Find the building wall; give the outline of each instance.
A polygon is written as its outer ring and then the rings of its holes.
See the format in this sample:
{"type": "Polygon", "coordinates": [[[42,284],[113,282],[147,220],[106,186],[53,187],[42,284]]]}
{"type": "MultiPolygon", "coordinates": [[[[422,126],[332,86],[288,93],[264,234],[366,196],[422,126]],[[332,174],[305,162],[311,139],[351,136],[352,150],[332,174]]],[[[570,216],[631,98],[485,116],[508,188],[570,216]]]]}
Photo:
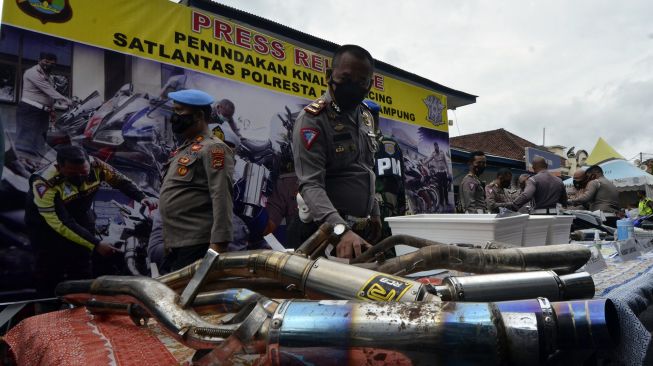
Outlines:
{"type": "Polygon", "coordinates": [[[138,86],[138,92],[148,93],[153,98],[158,97],[161,89],[161,64],[156,62],[134,57],[132,60],[132,80],[134,84],[138,86]]]}
{"type": "Polygon", "coordinates": [[[74,42],[72,69],[73,78],[72,83],[72,95],[80,98],[84,98],[96,90],[100,93],[101,98],[104,99],[105,81],[104,66],[104,53],[95,48],[80,44],[74,42]]]}

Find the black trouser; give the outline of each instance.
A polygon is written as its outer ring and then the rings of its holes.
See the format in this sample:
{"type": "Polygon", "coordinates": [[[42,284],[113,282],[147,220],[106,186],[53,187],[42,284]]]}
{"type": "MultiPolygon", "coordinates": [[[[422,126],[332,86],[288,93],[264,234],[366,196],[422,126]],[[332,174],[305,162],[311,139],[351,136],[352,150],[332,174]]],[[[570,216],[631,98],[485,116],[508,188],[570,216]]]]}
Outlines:
{"type": "Polygon", "coordinates": [[[46,137],[49,126],[50,113],[20,101],[16,110],[16,121],[17,135],[15,140],[16,150],[36,156],[44,151],[46,143],[46,137]]]}
{"type": "Polygon", "coordinates": [[[193,263],[198,260],[204,258],[209,248],[209,244],[201,244],[192,246],[176,248],[171,248],[170,251],[166,257],[163,266],[163,270],[167,272],[170,271],[175,271],[193,263]]]}
{"type": "Polygon", "coordinates": [[[59,235],[48,228],[37,227],[30,228],[29,235],[36,259],[35,286],[39,296],[46,297],[53,297],[55,288],[58,283],[70,280],[87,279],[91,278],[91,251],[84,247],[68,240],[59,235]]]}

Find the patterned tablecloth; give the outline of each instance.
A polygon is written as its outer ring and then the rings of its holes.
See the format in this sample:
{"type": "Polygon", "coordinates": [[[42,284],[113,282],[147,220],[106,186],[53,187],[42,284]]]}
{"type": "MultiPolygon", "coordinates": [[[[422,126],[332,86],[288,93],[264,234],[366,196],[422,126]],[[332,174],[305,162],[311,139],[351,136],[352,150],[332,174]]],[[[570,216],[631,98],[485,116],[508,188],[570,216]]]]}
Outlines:
{"type": "MultiPolygon", "coordinates": [[[[29,317],[10,331],[5,339],[12,349],[19,363],[27,365],[61,365],[167,365],[188,364],[195,351],[180,344],[158,326],[152,319],[146,327],[138,328],[126,317],[114,315],[104,318],[94,317],[81,308],[29,317]]],[[[618,309],[621,323],[621,344],[616,350],[604,352],[603,357],[624,365],[639,365],[644,364],[652,337],[636,317],[653,302],[653,251],[643,254],[636,259],[624,262],[610,257],[615,251],[612,245],[604,245],[602,251],[607,263],[607,268],[593,276],[596,286],[596,297],[609,298],[614,301],[618,309]]],[[[208,321],[216,321],[220,316],[214,316],[208,321]]]]}

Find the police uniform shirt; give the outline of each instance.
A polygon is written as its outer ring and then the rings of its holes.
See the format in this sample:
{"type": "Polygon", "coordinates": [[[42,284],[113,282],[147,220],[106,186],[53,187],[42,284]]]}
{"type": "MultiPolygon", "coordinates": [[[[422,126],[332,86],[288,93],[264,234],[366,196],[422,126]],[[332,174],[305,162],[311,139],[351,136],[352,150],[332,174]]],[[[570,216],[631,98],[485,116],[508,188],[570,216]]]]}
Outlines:
{"type": "Polygon", "coordinates": [[[29,203],[26,208],[26,223],[35,230],[39,230],[39,226],[45,225],[65,239],[71,242],[92,250],[100,241],[94,233],[95,215],[91,208],[93,203],[94,197],[102,182],[105,182],[136,201],[140,201],[146,197],[133,182],[109,165],[95,158],[90,157],[90,173],[81,186],[73,185],[60,174],[53,163],[42,170],[33,174],[30,179],[29,203]]]}
{"type": "Polygon", "coordinates": [[[232,225],[234,156],[232,151],[224,142],[206,132],[193,139],[188,140],[175,151],[168,162],[161,190],[159,203],[163,224],[164,242],[167,249],[232,241],[232,225]]]}
{"type": "Polygon", "coordinates": [[[513,203],[518,209],[533,199],[534,209],[546,209],[555,208],[557,203],[567,206],[567,194],[564,185],[560,179],[550,174],[548,170],[543,170],[531,177],[526,182],[526,186],[523,192],[517,198],[513,203]]]}
{"type": "Polygon", "coordinates": [[[332,224],[346,223],[341,215],[348,215],[356,217],[379,216],[379,208],[374,196],[375,188],[374,157],[377,147],[373,130],[373,119],[368,109],[361,104],[349,112],[341,112],[328,92],[306,107],[298,116],[293,129],[293,152],[296,171],[299,181],[299,189],[315,220],[319,222],[328,222],[332,224]]]}
{"type": "Polygon", "coordinates": [[[50,76],[44,72],[39,64],[38,64],[25,71],[23,78],[22,98],[31,101],[36,102],[45,106],[50,106],[57,100],[68,99],[62,95],[54,88],[52,80],[50,76]]]}
{"type": "Polygon", "coordinates": [[[460,186],[462,208],[464,212],[471,213],[482,213],[487,211],[486,202],[485,191],[479,178],[471,174],[467,174],[463,179],[460,186]]]}
{"type": "Polygon", "coordinates": [[[604,212],[614,213],[619,210],[619,194],[617,189],[612,182],[603,176],[589,182],[586,187],[585,192],[581,195],[575,198],[572,202],[574,204],[589,204],[590,211],[600,210],[604,212]]]}
{"type": "Polygon", "coordinates": [[[486,200],[487,210],[494,213],[499,212],[499,207],[508,207],[511,203],[507,190],[499,186],[495,180],[485,187],[486,200]]]}

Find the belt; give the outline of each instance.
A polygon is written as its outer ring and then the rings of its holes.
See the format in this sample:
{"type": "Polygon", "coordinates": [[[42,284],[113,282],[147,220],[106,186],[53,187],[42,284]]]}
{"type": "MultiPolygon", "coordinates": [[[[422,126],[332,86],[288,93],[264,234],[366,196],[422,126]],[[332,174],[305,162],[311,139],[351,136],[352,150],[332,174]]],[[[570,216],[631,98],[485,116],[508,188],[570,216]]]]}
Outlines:
{"type": "Polygon", "coordinates": [[[558,213],[557,209],[555,208],[548,208],[546,209],[536,209],[531,211],[531,214],[540,215],[557,215],[558,213]]]}
{"type": "Polygon", "coordinates": [[[40,103],[29,99],[23,98],[22,97],[21,102],[42,110],[50,112],[51,110],[52,112],[52,107],[44,105],[40,103]]]}

